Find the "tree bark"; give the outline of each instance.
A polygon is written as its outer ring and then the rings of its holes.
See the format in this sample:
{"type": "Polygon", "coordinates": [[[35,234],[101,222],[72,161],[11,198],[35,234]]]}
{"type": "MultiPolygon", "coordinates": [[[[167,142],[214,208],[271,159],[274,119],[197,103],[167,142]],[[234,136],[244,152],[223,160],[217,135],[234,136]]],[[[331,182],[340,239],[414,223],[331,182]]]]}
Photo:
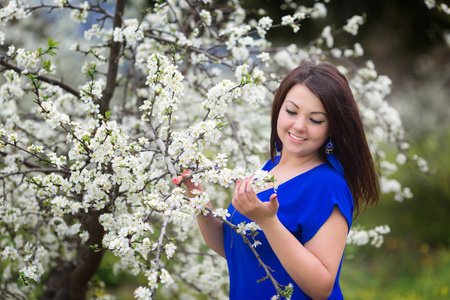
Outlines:
{"type": "Polygon", "coordinates": [[[67,299],[70,299],[69,293],[69,289],[70,283],[69,281],[70,275],[74,268],[73,263],[65,262],[60,265],[52,270],[49,274],[46,285],[46,289],[43,295],[42,294],[41,300],[67,299]]]}
{"type": "Polygon", "coordinates": [[[104,229],[99,220],[100,212],[96,211],[90,211],[83,222],[83,226],[89,233],[89,239],[86,245],[79,245],[75,263],[66,262],[52,270],[49,275],[46,286],[46,290],[41,299],[44,300],[85,300],[88,289],[88,284],[92,277],[98,269],[102,260],[104,252],[102,249],[102,241],[104,233],[104,229]],[[100,250],[91,249],[88,245],[95,245],[97,244],[100,250]]]}
{"type": "MultiPolygon", "coordinates": [[[[101,99],[99,99],[100,113],[105,116],[105,112],[109,110],[109,103],[113,96],[116,86],[116,84],[120,54],[122,46],[122,44],[118,42],[111,41],[111,45],[109,57],[107,76],[106,81],[106,85],[101,99]]],[[[117,0],[115,8],[115,12],[113,22],[113,29],[122,26],[122,20],[126,2],[126,0],[117,0]]]]}

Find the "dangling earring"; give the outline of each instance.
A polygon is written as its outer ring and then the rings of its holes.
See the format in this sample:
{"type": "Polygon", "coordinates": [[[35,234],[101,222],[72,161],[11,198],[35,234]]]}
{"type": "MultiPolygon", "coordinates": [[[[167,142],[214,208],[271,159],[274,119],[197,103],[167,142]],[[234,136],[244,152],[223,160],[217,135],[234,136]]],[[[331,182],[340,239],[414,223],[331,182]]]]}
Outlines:
{"type": "Polygon", "coordinates": [[[333,154],[334,144],[331,139],[331,137],[330,136],[330,140],[326,143],[325,148],[326,155],[329,162],[333,167],[336,171],[337,171],[342,175],[344,175],[344,170],[341,164],[335,155],[333,154]]]}
{"type": "Polygon", "coordinates": [[[325,146],[325,150],[327,154],[333,154],[334,144],[331,139],[330,137],[330,139],[325,146]]]}
{"type": "Polygon", "coordinates": [[[278,138],[276,138],[276,150],[277,152],[281,152],[282,148],[282,145],[278,138]]]}

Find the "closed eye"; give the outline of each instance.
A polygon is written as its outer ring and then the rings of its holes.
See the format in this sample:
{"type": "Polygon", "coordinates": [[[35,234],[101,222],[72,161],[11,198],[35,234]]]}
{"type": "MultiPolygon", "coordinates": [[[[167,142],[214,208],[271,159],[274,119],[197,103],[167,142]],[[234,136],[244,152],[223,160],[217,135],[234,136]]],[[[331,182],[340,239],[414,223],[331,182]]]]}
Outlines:
{"type": "Polygon", "coordinates": [[[324,122],[325,121],[321,121],[310,118],[311,121],[316,124],[320,124],[324,122]]]}
{"type": "Polygon", "coordinates": [[[292,115],[296,115],[297,113],[288,109],[289,108],[285,108],[285,110],[288,114],[292,115]]]}

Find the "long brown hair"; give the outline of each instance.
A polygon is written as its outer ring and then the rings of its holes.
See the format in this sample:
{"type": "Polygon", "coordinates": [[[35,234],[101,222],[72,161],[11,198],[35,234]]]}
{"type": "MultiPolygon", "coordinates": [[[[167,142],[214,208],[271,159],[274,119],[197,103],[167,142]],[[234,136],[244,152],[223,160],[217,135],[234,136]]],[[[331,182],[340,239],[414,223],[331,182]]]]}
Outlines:
{"type": "MultiPolygon", "coordinates": [[[[330,130],[335,147],[333,153],[340,161],[344,169],[344,175],[354,199],[355,217],[368,206],[374,205],[378,202],[379,194],[379,185],[373,158],[369,149],[360,115],[352,93],[346,78],[336,67],[329,63],[319,63],[307,62],[291,71],[282,81],[275,95],[272,108],[270,149],[272,161],[277,154],[277,146],[282,153],[282,144],[277,133],[277,125],[279,113],[287,93],[295,84],[301,84],[305,86],[320,99],[326,111],[330,130]]],[[[319,149],[319,154],[326,162],[325,144],[319,149]]]]}

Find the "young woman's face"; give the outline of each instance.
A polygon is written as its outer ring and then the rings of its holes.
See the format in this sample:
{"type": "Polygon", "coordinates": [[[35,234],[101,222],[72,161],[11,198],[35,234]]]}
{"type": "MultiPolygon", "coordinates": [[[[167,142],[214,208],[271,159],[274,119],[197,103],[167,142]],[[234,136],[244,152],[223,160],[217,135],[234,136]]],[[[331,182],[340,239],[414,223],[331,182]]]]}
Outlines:
{"type": "Polygon", "coordinates": [[[329,126],[325,110],[320,99],[305,86],[301,84],[296,84],[288,92],[279,113],[277,127],[277,133],[283,145],[282,151],[283,155],[293,155],[298,157],[311,158],[319,155],[319,149],[329,137],[329,126]]]}

